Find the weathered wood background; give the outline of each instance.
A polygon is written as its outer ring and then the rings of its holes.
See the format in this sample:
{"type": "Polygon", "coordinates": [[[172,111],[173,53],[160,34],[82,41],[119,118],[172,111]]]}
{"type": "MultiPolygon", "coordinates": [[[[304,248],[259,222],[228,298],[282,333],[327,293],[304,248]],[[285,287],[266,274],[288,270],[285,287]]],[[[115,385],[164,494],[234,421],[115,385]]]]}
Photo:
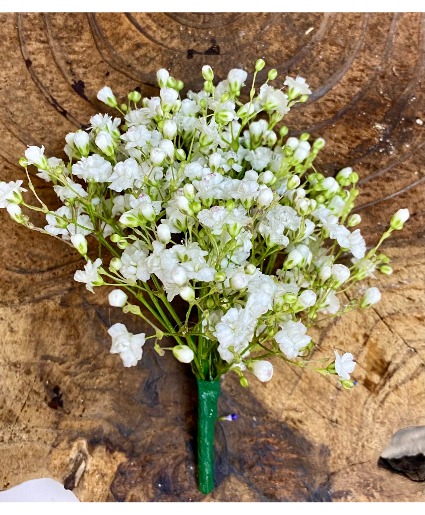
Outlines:
{"type": "MultiPolygon", "coordinates": [[[[375,241],[396,208],[409,207],[412,216],[406,228],[384,247],[393,260],[394,275],[376,277],[384,298],[376,308],[336,321],[317,334],[323,353],[330,354],[335,347],[350,350],[357,357],[356,388],[344,392],[326,377],[278,366],[273,381],[265,386],[252,380],[250,390],[242,390],[233,376],[224,378],[220,414],[239,413],[239,421],[219,424],[217,431],[217,489],[205,500],[228,501],[294,500],[299,501],[424,501],[424,486],[376,467],[377,458],[393,433],[401,427],[425,423],[424,356],[424,133],[424,18],[422,14],[230,13],[40,14],[0,15],[0,178],[4,180],[23,178],[17,163],[27,144],[45,145],[48,155],[62,155],[65,134],[88,122],[89,117],[103,108],[95,94],[106,83],[120,96],[139,85],[147,96],[155,93],[155,70],[164,66],[191,88],[200,87],[200,67],[207,62],[222,79],[230,67],[251,68],[257,57],[264,57],[269,68],[306,77],[314,92],[309,103],[286,117],[294,135],[304,130],[328,140],[320,159],[321,169],[330,175],[348,164],[360,173],[362,193],[357,204],[369,244],[375,241]]],[[[91,294],[71,278],[82,262],[69,248],[48,237],[22,229],[1,212],[0,253],[0,490],[31,478],[49,476],[67,483],[83,501],[202,500],[196,488],[194,449],[196,390],[187,368],[146,348],[143,361],[136,368],[124,369],[118,357],[109,354],[108,326],[124,318],[107,306],[106,293],[91,294]]],[[[42,195],[54,202],[46,187],[42,195]]]]}

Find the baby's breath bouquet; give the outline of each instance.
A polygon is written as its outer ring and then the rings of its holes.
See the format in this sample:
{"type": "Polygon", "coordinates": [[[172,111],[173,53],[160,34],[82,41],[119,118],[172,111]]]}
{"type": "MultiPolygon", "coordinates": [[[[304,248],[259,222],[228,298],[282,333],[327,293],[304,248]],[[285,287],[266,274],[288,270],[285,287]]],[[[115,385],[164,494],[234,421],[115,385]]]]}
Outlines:
{"type": "Polygon", "coordinates": [[[355,366],[352,354],[337,352],[325,362],[307,359],[314,347],[309,328],[325,317],[335,316],[372,305],[381,299],[379,289],[371,287],[344,304],[339,296],[376,270],[391,274],[388,258],[377,250],[393,230],[400,230],[409,216],[407,208],[397,211],[376,247],[368,250],[359,229],[351,229],[361,222],[359,214],[351,214],[357,194],[358,175],[348,166],[332,177],[324,177],[312,164],[325,142],[320,138],[310,143],[309,133],[288,137],[288,128],[279,123],[295,104],[307,101],[311,90],[303,77],[286,77],[281,90],[269,85],[278,75],[272,68],[265,83],[256,88],[256,75],[266,64],[258,59],[248,95],[240,94],[248,75],[243,69],[231,69],[226,79],[215,85],[212,67],[203,66],[204,90],[180,95],[184,85],[163,68],[157,72],[160,96],[146,99],[137,91],[129,92],[127,103],[119,104],[110,87],[103,87],[97,98],[120,113],[120,118],[100,113],[90,118],[90,128],[66,135],[66,160],[44,156],[44,147],[29,146],[21,160],[37,205],[30,205],[23,199],[23,181],[0,182],[0,203],[19,224],[60,239],[77,249],[87,262],[73,277],[91,291],[102,286],[114,287],[109,294],[109,304],[140,317],[152,332],[132,335],[121,322],[112,325],[108,331],[112,339],[111,353],[119,354],[125,367],[135,366],[142,357],[143,346],[152,344],[158,355],[170,350],[176,359],[190,365],[199,389],[198,462],[199,489],[206,494],[213,489],[214,432],[221,375],[234,372],[244,388],[251,374],[264,383],[273,376],[272,357],[291,365],[314,368],[319,373],[333,375],[345,389],[353,386],[350,376],[355,366]],[[30,165],[38,168],[37,175],[50,184],[63,205],[53,212],[38,196],[27,169],[30,165]],[[44,213],[47,224],[42,228],[35,227],[27,215],[27,209],[44,213]]]}

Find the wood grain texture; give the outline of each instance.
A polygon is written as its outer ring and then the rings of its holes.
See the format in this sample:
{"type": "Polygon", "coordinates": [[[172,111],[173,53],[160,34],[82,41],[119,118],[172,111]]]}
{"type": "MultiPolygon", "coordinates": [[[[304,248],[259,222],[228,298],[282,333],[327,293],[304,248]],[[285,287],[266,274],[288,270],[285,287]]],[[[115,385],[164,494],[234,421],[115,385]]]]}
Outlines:
{"type": "MultiPolygon", "coordinates": [[[[90,116],[103,109],[95,94],[106,83],[119,97],[140,85],[145,96],[155,94],[155,71],[163,66],[185,81],[187,89],[201,87],[200,67],[208,62],[222,79],[230,67],[250,68],[257,57],[265,57],[268,67],[276,67],[283,78],[288,73],[305,76],[313,89],[311,101],[285,118],[294,135],[307,131],[328,141],[320,157],[319,168],[330,176],[344,166],[353,166],[360,175],[362,192],[357,205],[368,244],[374,243],[394,210],[408,206],[413,217],[384,250],[394,261],[395,274],[376,277],[384,297],[375,309],[350,315],[317,331],[318,356],[331,354],[333,348],[349,349],[357,357],[356,389],[342,392],[331,380],[278,365],[271,384],[251,383],[249,391],[242,390],[233,376],[223,378],[220,414],[236,412],[240,418],[234,423],[221,422],[217,428],[217,489],[204,500],[219,501],[348,501],[424,501],[423,486],[376,467],[379,454],[394,432],[402,427],[423,423],[425,413],[424,254],[423,250],[425,127],[416,121],[425,120],[424,67],[424,16],[419,13],[386,14],[300,13],[121,13],[0,14],[0,135],[0,180],[23,178],[17,163],[27,144],[46,145],[47,155],[61,155],[66,133],[86,124],[90,116]]],[[[0,490],[34,477],[51,476],[72,486],[81,500],[94,501],[184,501],[204,499],[196,490],[195,445],[196,384],[185,368],[168,357],[160,358],[147,347],[143,360],[136,368],[123,369],[118,357],[109,354],[108,326],[124,318],[107,304],[106,291],[92,295],[71,279],[81,260],[61,242],[17,227],[1,212],[0,217],[0,361],[0,490]]],[[[43,198],[54,207],[54,198],[39,180],[43,198]]],[[[141,332],[141,323],[125,316],[130,327],[141,332]]]]}

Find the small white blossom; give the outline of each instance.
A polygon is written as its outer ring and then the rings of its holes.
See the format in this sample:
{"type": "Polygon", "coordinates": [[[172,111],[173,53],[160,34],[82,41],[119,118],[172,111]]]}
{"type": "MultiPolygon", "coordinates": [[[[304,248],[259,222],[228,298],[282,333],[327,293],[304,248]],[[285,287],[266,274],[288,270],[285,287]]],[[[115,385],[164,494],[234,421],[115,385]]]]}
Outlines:
{"type": "Polygon", "coordinates": [[[112,345],[110,351],[113,354],[119,354],[123,362],[124,367],[131,367],[137,365],[138,361],[141,360],[143,352],[142,348],[145,343],[145,333],[133,334],[128,331],[124,324],[118,323],[113,325],[109,328],[108,333],[112,338],[112,345]]]}
{"type": "Polygon", "coordinates": [[[275,335],[275,339],[279,346],[281,351],[290,359],[296,358],[301,350],[307,346],[311,342],[311,337],[306,334],[307,328],[300,322],[287,321],[287,323],[281,326],[281,330],[275,335]]]}
{"type": "Polygon", "coordinates": [[[235,354],[246,355],[246,348],[249,344],[254,334],[255,325],[256,321],[251,319],[248,311],[244,310],[239,306],[229,309],[216,326],[214,334],[219,342],[218,352],[223,360],[229,363],[235,360],[235,354]]]}
{"type": "Polygon", "coordinates": [[[55,185],[53,188],[55,192],[62,202],[80,197],[84,198],[88,196],[88,194],[80,184],[76,183],[69,179],[67,179],[66,186],[55,185]]]}
{"type": "Polygon", "coordinates": [[[175,89],[169,88],[162,88],[160,91],[161,105],[165,108],[171,109],[171,108],[174,104],[178,98],[179,94],[178,93],[175,89]]]}
{"type": "Polygon", "coordinates": [[[8,182],[0,181],[0,208],[8,208],[9,204],[13,203],[17,204],[22,202],[22,192],[28,191],[21,187],[23,181],[21,180],[8,182]]]}
{"type": "Polygon", "coordinates": [[[77,177],[86,181],[104,182],[108,182],[112,172],[112,168],[111,163],[98,154],[94,154],[86,158],[82,156],[81,160],[72,166],[72,173],[77,176],[77,177]]]}
{"type": "Polygon", "coordinates": [[[141,241],[137,241],[124,249],[121,258],[121,265],[120,272],[125,278],[134,283],[138,280],[143,281],[148,281],[150,277],[150,274],[147,263],[148,253],[141,241]]]}
{"type": "Polygon", "coordinates": [[[132,158],[130,158],[123,161],[121,161],[116,164],[108,180],[110,183],[109,188],[115,191],[120,192],[127,189],[138,188],[142,185],[142,172],[136,160],[132,158]]]}
{"type": "Polygon", "coordinates": [[[309,89],[309,85],[307,84],[305,79],[299,76],[294,79],[291,77],[287,76],[284,85],[288,86],[288,94],[290,98],[294,98],[300,95],[307,95],[311,94],[311,90],[309,89]]]}
{"type": "Polygon", "coordinates": [[[93,262],[89,261],[88,260],[84,268],[84,272],[79,270],[75,272],[74,277],[74,281],[85,283],[88,290],[94,294],[93,287],[101,285],[103,282],[98,270],[102,263],[102,259],[98,258],[93,262]]]}
{"type": "Polygon", "coordinates": [[[350,353],[344,353],[341,357],[337,351],[334,351],[335,357],[335,369],[340,378],[346,380],[350,380],[350,375],[354,370],[356,363],[353,359],[353,355],[350,353]]]}

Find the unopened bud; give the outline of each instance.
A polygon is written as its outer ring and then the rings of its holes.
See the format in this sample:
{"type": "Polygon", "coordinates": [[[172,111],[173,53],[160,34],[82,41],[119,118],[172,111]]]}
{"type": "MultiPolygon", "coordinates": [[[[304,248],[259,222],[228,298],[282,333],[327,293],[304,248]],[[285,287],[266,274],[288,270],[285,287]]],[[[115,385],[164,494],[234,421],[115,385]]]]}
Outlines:
{"type": "Polygon", "coordinates": [[[207,81],[212,82],[214,78],[214,73],[210,65],[204,65],[202,68],[202,75],[206,82],[207,81]]]}
{"type": "Polygon", "coordinates": [[[380,290],[376,287],[372,287],[367,289],[362,298],[360,302],[360,307],[362,308],[366,308],[379,302],[381,298],[381,294],[380,290]]]}
{"type": "Polygon", "coordinates": [[[248,279],[246,275],[243,273],[235,273],[230,280],[230,287],[236,290],[241,290],[247,287],[248,283],[248,279]]]}
{"type": "Polygon", "coordinates": [[[361,216],[358,214],[353,214],[348,218],[347,225],[349,227],[353,227],[357,225],[361,222],[361,216]]]}
{"type": "Polygon", "coordinates": [[[268,80],[275,80],[278,74],[277,70],[275,69],[270,69],[268,73],[268,80]]]}
{"type": "Polygon", "coordinates": [[[83,234],[76,233],[78,234],[73,234],[71,237],[71,241],[73,245],[78,251],[81,255],[85,256],[87,253],[87,249],[88,249],[87,245],[87,241],[83,234]]]}
{"type": "Polygon", "coordinates": [[[392,217],[390,223],[390,227],[395,230],[400,230],[403,228],[404,224],[409,218],[410,217],[409,210],[406,208],[397,211],[392,217]]]}
{"type": "Polygon", "coordinates": [[[108,298],[109,304],[114,307],[122,307],[126,304],[128,297],[124,291],[118,289],[114,289],[109,293],[108,298]]]}
{"type": "Polygon", "coordinates": [[[175,358],[179,361],[183,363],[190,363],[194,358],[194,352],[186,345],[178,345],[174,347],[173,347],[172,351],[175,358]]]}
{"type": "Polygon", "coordinates": [[[391,275],[393,272],[393,270],[391,266],[387,265],[381,265],[383,266],[379,267],[379,271],[385,275],[391,275]]]}
{"type": "Polygon", "coordinates": [[[129,100],[134,102],[135,103],[139,102],[141,99],[141,93],[137,91],[133,91],[129,93],[128,94],[128,98],[129,100]]]}
{"type": "Polygon", "coordinates": [[[157,228],[157,236],[159,240],[163,243],[167,244],[171,239],[171,232],[169,226],[165,224],[160,224],[157,228]]]}
{"type": "Polygon", "coordinates": [[[265,61],[262,59],[258,59],[255,64],[255,70],[256,72],[260,72],[264,67],[265,65],[265,61]]]}
{"type": "Polygon", "coordinates": [[[182,299],[188,302],[193,302],[195,299],[195,292],[193,288],[189,286],[184,286],[180,291],[180,295],[182,299]]]}

